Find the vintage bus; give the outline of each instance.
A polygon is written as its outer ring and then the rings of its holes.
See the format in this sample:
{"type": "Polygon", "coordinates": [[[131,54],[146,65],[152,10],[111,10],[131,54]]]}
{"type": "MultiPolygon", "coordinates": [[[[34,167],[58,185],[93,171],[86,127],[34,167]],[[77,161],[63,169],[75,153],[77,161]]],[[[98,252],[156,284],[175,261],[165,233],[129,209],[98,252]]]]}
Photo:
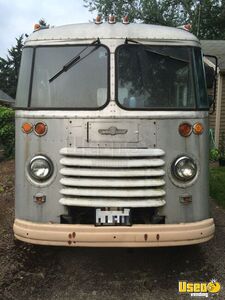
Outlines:
{"type": "Polygon", "coordinates": [[[187,30],[153,25],[131,24],[125,19],[120,23],[111,17],[108,22],[103,22],[98,18],[95,23],[68,25],[51,28],[45,28],[39,25],[26,41],[23,51],[17,93],[16,118],[16,191],[14,233],[17,239],[34,244],[72,246],[137,247],[172,246],[202,243],[211,239],[214,233],[214,222],[210,213],[208,187],[208,119],[209,105],[202,54],[199,40],[187,30]]]}

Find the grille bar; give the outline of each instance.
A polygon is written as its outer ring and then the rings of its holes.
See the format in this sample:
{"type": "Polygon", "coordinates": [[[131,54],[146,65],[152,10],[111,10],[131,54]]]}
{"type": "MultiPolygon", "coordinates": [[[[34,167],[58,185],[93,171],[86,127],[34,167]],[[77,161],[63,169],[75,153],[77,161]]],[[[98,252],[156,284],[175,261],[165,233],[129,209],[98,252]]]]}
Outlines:
{"type": "Polygon", "coordinates": [[[149,189],[151,188],[145,189],[130,189],[124,188],[112,189],[108,189],[100,188],[102,189],[90,188],[91,189],[83,188],[65,188],[60,191],[61,195],[76,196],[81,196],[98,197],[126,197],[124,198],[131,197],[158,197],[163,196],[165,195],[165,191],[161,189],[149,189]]]}
{"type": "Polygon", "coordinates": [[[78,157],[76,156],[85,157],[154,157],[161,156],[165,155],[165,152],[161,149],[121,149],[113,148],[109,149],[103,148],[64,148],[60,150],[60,154],[67,156],[73,156],[78,157]]]}
{"type": "Polygon", "coordinates": [[[156,199],[139,199],[137,202],[137,199],[132,199],[128,198],[126,199],[120,198],[114,199],[116,198],[110,198],[106,199],[100,198],[94,198],[84,197],[80,198],[78,197],[74,197],[72,198],[68,197],[66,198],[62,198],[58,201],[63,205],[73,206],[94,207],[159,207],[165,205],[165,200],[160,198],[156,199]]]}
{"type": "Polygon", "coordinates": [[[65,176],[84,177],[126,177],[124,178],[131,177],[156,177],[165,175],[165,171],[161,169],[124,169],[117,169],[97,168],[82,168],[76,167],[78,168],[62,168],[59,173],[65,176]]]}
{"type": "Polygon", "coordinates": [[[125,178],[121,179],[107,178],[108,179],[98,178],[87,178],[89,179],[83,178],[74,178],[68,177],[70,178],[62,178],[60,181],[61,184],[65,186],[86,187],[94,186],[95,187],[144,187],[148,187],[150,186],[154,187],[163,186],[165,183],[165,181],[161,179],[144,179],[146,178],[138,179],[133,179],[135,178],[129,179],[125,178]]]}
{"type": "Polygon", "coordinates": [[[60,161],[61,164],[66,166],[70,166],[91,167],[95,167],[116,168],[122,168],[143,167],[159,167],[164,165],[164,161],[161,159],[146,159],[148,158],[140,159],[126,159],[120,158],[122,159],[104,158],[100,159],[92,158],[62,158],[60,161]]]}

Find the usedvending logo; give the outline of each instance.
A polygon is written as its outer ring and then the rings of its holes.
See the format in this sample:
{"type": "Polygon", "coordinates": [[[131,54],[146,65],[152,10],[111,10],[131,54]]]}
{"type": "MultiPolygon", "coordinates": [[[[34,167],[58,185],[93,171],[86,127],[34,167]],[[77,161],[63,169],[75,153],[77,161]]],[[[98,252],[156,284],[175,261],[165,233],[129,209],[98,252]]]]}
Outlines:
{"type": "Polygon", "coordinates": [[[207,298],[210,296],[208,295],[218,294],[221,289],[221,285],[220,284],[216,279],[213,279],[209,282],[197,282],[179,281],[178,284],[178,290],[180,294],[188,294],[193,297],[203,297],[207,298]]]}

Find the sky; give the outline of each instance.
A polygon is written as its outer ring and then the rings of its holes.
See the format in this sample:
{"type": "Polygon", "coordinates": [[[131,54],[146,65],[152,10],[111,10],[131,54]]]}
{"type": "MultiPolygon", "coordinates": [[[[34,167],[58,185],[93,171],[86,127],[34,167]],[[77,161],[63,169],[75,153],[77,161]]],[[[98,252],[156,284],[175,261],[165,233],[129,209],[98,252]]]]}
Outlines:
{"type": "Polygon", "coordinates": [[[15,38],[20,36],[22,34],[30,34],[33,30],[33,26],[42,18],[44,18],[48,24],[56,26],[61,25],[77,23],[83,23],[92,21],[95,16],[95,13],[91,13],[83,6],[84,4],[83,0],[35,0],[0,0],[0,57],[5,58],[9,49],[16,44],[15,38]]]}

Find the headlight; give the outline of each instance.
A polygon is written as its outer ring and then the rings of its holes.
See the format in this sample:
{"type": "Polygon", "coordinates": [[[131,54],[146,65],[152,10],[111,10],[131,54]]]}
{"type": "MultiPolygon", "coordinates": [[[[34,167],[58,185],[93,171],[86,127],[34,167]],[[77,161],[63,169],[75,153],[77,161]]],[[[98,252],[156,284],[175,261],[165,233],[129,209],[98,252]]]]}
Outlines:
{"type": "Polygon", "coordinates": [[[172,165],[172,172],[176,179],[183,181],[189,181],[195,177],[197,173],[197,166],[193,159],[187,156],[183,156],[176,159],[172,165]]]}
{"type": "Polygon", "coordinates": [[[31,159],[29,166],[29,174],[35,179],[41,181],[47,180],[52,174],[53,172],[53,165],[51,161],[51,160],[44,156],[40,155],[38,155],[31,159]]]}

